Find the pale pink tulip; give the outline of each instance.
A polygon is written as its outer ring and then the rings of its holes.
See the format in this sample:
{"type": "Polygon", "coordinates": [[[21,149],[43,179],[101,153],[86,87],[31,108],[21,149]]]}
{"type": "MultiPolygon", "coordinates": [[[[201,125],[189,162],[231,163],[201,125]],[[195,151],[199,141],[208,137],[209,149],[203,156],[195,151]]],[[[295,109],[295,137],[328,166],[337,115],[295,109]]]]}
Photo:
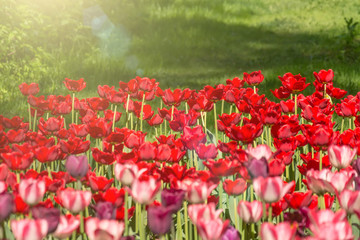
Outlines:
{"type": "Polygon", "coordinates": [[[264,145],[258,145],[258,146],[254,148],[250,146],[246,151],[247,156],[249,160],[253,159],[254,158],[259,160],[263,158],[267,161],[272,157],[273,153],[268,145],[262,144],[264,145]]]}
{"type": "Polygon", "coordinates": [[[90,203],[92,195],[90,191],[83,191],[75,190],[71,188],[66,188],[68,189],[63,190],[59,193],[59,197],[61,202],[63,206],[71,212],[76,214],[84,210],[90,203]]]}
{"type": "Polygon", "coordinates": [[[139,169],[137,165],[133,163],[125,163],[127,164],[116,163],[115,168],[114,170],[116,179],[121,182],[124,186],[130,186],[134,181],[136,179],[144,172],[147,170],[145,169],[139,169]]]}
{"type": "Polygon", "coordinates": [[[295,184],[295,182],[293,181],[289,183],[284,183],[281,177],[269,177],[265,178],[261,177],[257,177],[259,178],[254,179],[254,190],[257,196],[258,196],[264,201],[268,203],[271,203],[279,201],[295,184]]]}
{"type": "Polygon", "coordinates": [[[359,217],[360,215],[360,191],[356,191],[346,190],[347,189],[343,190],[338,198],[341,208],[343,208],[348,214],[352,214],[354,213],[358,214],[359,217]]]}
{"type": "Polygon", "coordinates": [[[189,178],[181,182],[177,182],[179,188],[185,191],[186,192],[185,197],[185,199],[189,202],[194,204],[203,203],[207,200],[208,197],[211,193],[217,186],[217,184],[214,184],[210,182],[207,182],[200,180],[189,178]]]}
{"type": "Polygon", "coordinates": [[[352,162],[357,152],[357,148],[356,148],[352,150],[349,146],[345,145],[341,146],[335,145],[331,145],[328,149],[328,154],[330,163],[336,168],[339,169],[345,168],[349,166],[352,162]]]}
{"type": "Polygon", "coordinates": [[[237,210],[240,217],[244,222],[249,223],[255,223],[259,221],[262,217],[263,213],[263,209],[262,202],[254,200],[255,201],[249,202],[245,201],[241,201],[239,202],[237,210]]]}
{"type": "Polygon", "coordinates": [[[35,220],[31,219],[24,219],[20,220],[12,220],[11,223],[11,228],[14,235],[17,240],[41,240],[47,235],[48,229],[48,224],[46,220],[42,219],[35,220]]]}
{"type": "Polygon", "coordinates": [[[260,234],[262,240],[294,240],[296,236],[296,232],[297,226],[296,224],[291,225],[289,222],[282,222],[274,226],[272,223],[264,223],[261,225],[261,229],[260,234]]]}
{"type": "Polygon", "coordinates": [[[145,178],[137,179],[132,183],[131,188],[130,190],[129,188],[129,192],[135,201],[141,204],[148,204],[152,203],[161,186],[161,181],[158,180],[153,177],[150,176],[145,178]]]}
{"type": "Polygon", "coordinates": [[[62,239],[64,239],[70,237],[74,231],[78,229],[80,225],[80,220],[76,217],[70,214],[69,214],[65,216],[64,215],[60,216],[60,221],[55,231],[52,235],[57,238],[62,239]]]}
{"type": "Polygon", "coordinates": [[[35,205],[41,201],[46,191],[46,186],[44,181],[43,181],[30,178],[28,179],[22,179],[19,185],[19,193],[21,197],[24,201],[25,202],[30,205],[35,205]]]}
{"type": "Polygon", "coordinates": [[[124,224],[123,222],[119,222],[115,220],[100,220],[97,218],[91,218],[86,221],[85,231],[88,236],[90,240],[120,240],[124,230],[124,224]]]}

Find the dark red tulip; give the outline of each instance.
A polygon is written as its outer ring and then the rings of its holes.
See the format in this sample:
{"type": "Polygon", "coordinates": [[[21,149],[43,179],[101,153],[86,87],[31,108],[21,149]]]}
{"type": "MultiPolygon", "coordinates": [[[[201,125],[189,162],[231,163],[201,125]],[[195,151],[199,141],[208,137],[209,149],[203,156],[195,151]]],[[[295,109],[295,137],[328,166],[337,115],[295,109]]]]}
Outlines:
{"type": "Polygon", "coordinates": [[[77,137],[73,137],[75,138],[69,138],[69,140],[68,141],[60,140],[60,143],[59,141],[61,151],[67,154],[80,154],[85,152],[89,150],[90,146],[90,142],[89,140],[85,141],[83,141],[79,138],[77,137]]]}
{"type": "Polygon", "coordinates": [[[64,83],[67,89],[73,92],[79,92],[85,88],[86,86],[86,81],[85,83],[83,78],[82,78],[78,80],[73,80],[66,78],[65,79],[64,83]]]}
{"type": "Polygon", "coordinates": [[[23,119],[18,116],[14,116],[14,117],[10,119],[5,117],[2,117],[1,120],[3,121],[0,121],[0,125],[2,125],[6,128],[11,129],[19,129],[21,126],[23,119]]]}
{"type": "Polygon", "coordinates": [[[218,153],[217,149],[215,145],[216,144],[210,144],[206,146],[205,144],[201,143],[195,148],[196,153],[197,153],[199,158],[203,160],[211,159],[215,159],[218,153]]]}
{"type": "Polygon", "coordinates": [[[185,196],[185,192],[183,190],[179,189],[175,189],[171,188],[172,189],[164,189],[161,193],[161,201],[163,206],[171,207],[173,211],[175,213],[182,208],[182,204],[185,196]]]}
{"type": "Polygon", "coordinates": [[[22,129],[20,129],[16,130],[12,129],[8,131],[6,135],[7,139],[10,143],[19,143],[24,141],[26,136],[25,135],[25,131],[22,129]]]}
{"type": "Polygon", "coordinates": [[[152,206],[147,209],[148,220],[148,226],[150,230],[154,233],[159,235],[163,235],[170,231],[171,226],[172,222],[172,215],[173,211],[170,207],[160,206],[152,206]]]}
{"type": "Polygon", "coordinates": [[[264,77],[261,72],[261,70],[257,71],[255,71],[249,74],[245,72],[244,73],[244,78],[243,78],[246,83],[251,86],[255,86],[260,84],[264,79],[264,77]]]}
{"type": "Polygon", "coordinates": [[[92,155],[95,161],[101,164],[108,165],[110,165],[114,163],[115,162],[115,158],[114,154],[110,152],[111,153],[101,151],[97,148],[92,148],[92,155]]]}
{"type": "Polygon", "coordinates": [[[86,101],[91,109],[94,111],[103,111],[108,108],[109,104],[109,101],[106,99],[94,97],[90,98],[87,98],[86,101]]]}
{"type": "Polygon", "coordinates": [[[114,206],[111,202],[98,202],[93,208],[95,209],[96,213],[96,217],[101,220],[104,219],[115,219],[116,215],[116,210],[114,206]]]}
{"type": "Polygon", "coordinates": [[[99,118],[91,120],[88,125],[88,130],[91,137],[94,138],[102,138],[106,137],[111,133],[112,127],[112,122],[108,122],[103,118],[99,118]]]}
{"type": "Polygon", "coordinates": [[[24,96],[32,95],[36,95],[39,91],[40,90],[39,87],[38,83],[34,83],[26,84],[28,83],[23,83],[19,85],[19,88],[21,92],[24,96]]]}
{"type": "Polygon", "coordinates": [[[49,208],[38,206],[40,207],[33,207],[31,210],[34,219],[44,219],[47,221],[48,227],[48,234],[53,233],[56,229],[57,228],[60,221],[60,210],[56,208],[49,208]]]}

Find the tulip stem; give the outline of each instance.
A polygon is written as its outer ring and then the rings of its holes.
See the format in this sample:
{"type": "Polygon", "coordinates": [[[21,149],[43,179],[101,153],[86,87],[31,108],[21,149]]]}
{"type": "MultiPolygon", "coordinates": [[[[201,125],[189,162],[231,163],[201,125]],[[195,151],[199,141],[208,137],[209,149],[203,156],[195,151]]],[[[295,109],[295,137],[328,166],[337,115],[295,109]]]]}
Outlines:
{"type": "Polygon", "coordinates": [[[319,155],[319,168],[320,172],[322,169],[322,163],[323,153],[321,149],[320,148],[319,155]]]}
{"type": "Polygon", "coordinates": [[[20,183],[20,174],[17,170],[16,175],[17,179],[17,183],[20,183]]]}
{"type": "Polygon", "coordinates": [[[115,105],[114,110],[113,121],[112,126],[112,130],[114,133],[115,127],[116,114],[117,112],[116,113],[117,110],[117,105],[115,105]]]}
{"type": "Polygon", "coordinates": [[[182,229],[181,218],[181,214],[180,209],[177,213],[177,231],[176,235],[177,237],[173,239],[182,239],[182,229]]]}
{"type": "Polygon", "coordinates": [[[266,216],[266,203],[264,202],[262,202],[263,208],[263,218],[265,222],[266,216]]]}
{"type": "Polygon", "coordinates": [[[215,126],[214,124],[215,128],[215,134],[216,138],[215,145],[217,145],[218,138],[218,134],[217,119],[216,107],[216,103],[215,101],[213,105],[214,105],[213,111],[214,109],[214,120],[215,126]]]}
{"type": "Polygon", "coordinates": [[[272,207],[270,203],[269,205],[268,219],[268,220],[271,224],[272,221],[272,207]]]}
{"type": "MultiPolygon", "coordinates": [[[[223,210],[223,198],[222,200],[223,192],[223,188],[221,182],[222,179],[220,177],[220,184],[218,185],[219,191],[218,189],[219,197],[219,208],[223,210]]],[[[224,214],[222,213],[219,215],[221,216],[224,214]]]]}
{"type": "Polygon", "coordinates": [[[128,193],[125,189],[124,204],[124,216],[125,230],[125,234],[127,237],[128,233],[128,201],[127,203],[128,197],[128,193]]]}
{"type": "Polygon", "coordinates": [[[352,118],[350,116],[348,122],[349,120],[349,128],[347,129],[352,129],[352,118]]]}
{"type": "Polygon", "coordinates": [[[235,223],[235,227],[239,232],[240,230],[239,225],[239,221],[238,217],[239,217],[236,210],[237,208],[237,201],[235,196],[233,197],[233,201],[235,212],[235,221],[234,225],[235,223]]]}
{"type": "Polygon", "coordinates": [[[297,94],[295,94],[294,99],[295,115],[297,115],[297,111],[298,113],[297,108],[298,108],[297,105],[297,94]]]}
{"type": "Polygon", "coordinates": [[[48,173],[48,177],[52,180],[53,180],[51,173],[50,163],[48,163],[47,166],[48,173]]]}
{"type": "Polygon", "coordinates": [[[145,100],[145,93],[143,93],[142,100],[142,102],[140,114],[140,130],[142,133],[143,129],[143,112],[145,100]]]}
{"type": "Polygon", "coordinates": [[[80,214],[80,234],[83,234],[84,232],[84,220],[83,211],[81,211],[80,214]]]}
{"type": "Polygon", "coordinates": [[[341,127],[341,128],[340,132],[343,133],[344,125],[344,118],[342,118],[341,127]]]}
{"type": "Polygon", "coordinates": [[[185,232],[185,239],[189,239],[188,236],[189,238],[188,225],[188,214],[187,203],[188,202],[184,201],[184,216],[185,232]]]}
{"type": "Polygon", "coordinates": [[[36,121],[37,113],[37,109],[35,109],[34,119],[33,126],[33,132],[35,132],[36,128],[36,121]]]}
{"type": "Polygon", "coordinates": [[[31,107],[29,103],[28,102],[28,106],[29,118],[29,132],[31,129],[31,107]]]}
{"type": "Polygon", "coordinates": [[[139,212],[140,204],[138,203],[136,203],[135,214],[136,218],[135,231],[137,233],[139,233],[139,220],[140,222],[139,217],[139,212]]]}
{"type": "Polygon", "coordinates": [[[73,92],[72,97],[72,123],[74,123],[74,110],[75,96],[75,92],[73,92]]]}

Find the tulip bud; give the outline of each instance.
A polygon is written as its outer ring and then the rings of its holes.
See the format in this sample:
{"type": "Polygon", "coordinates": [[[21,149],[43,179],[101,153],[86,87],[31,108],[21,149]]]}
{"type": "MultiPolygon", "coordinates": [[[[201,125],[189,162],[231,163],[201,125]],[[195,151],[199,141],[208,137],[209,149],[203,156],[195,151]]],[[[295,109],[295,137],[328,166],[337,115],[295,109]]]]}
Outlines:
{"type": "Polygon", "coordinates": [[[164,235],[166,233],[170,231],[172,220],[172,212],[173,212],[171,208],[162,206],[153,206],[148,208],[148,225],[151,231],[156,234],[160,235],[164,235]]]}
{"type": "Polygon", "coordinates": [[[29,178],[31,179],[25,179],[20,182],[19,187],[19,193],[22,199],[28,204],[32,206],[35,205],[41,201],[45,193],[46,189],[45,182],[44,182],[40,180],[33,179],[29,178]]]}
{"type": "Polygon", "coordinates": [[[86,176],[87,173],[89,168],[88,165],[88,160],[86,155],[81,155],[77,156],[73,155],[70,155],[67,159],[65,165],[65,167],[67,171],[73,177],[78,179],[86,176]]]}
{"type": "Polygon", "coordinates": [[[71,188],[67,188],[59,193],[58,195],[61,202],[63,206],[71,212],[74,213],[78,213],[82,211],[90,204],[91,198],[92,196],[90,191],[77,191],[71,188]]]}
{"type": "Polygon", "coordinates": [[[8,193],[3,193],[1,194],[0,195],[0,222],[4,221],[12,212],[14,208],[14,198],[12,194],[8,193]]]}
{"type": "Polygon", "coordinates": [[[115,219],[116,215],[116,210],[111,202],[99,202],[94,208],[96,211],[96,217],[101,220],[106,219],[110,220],[111,219],[115,219]]]}
{"type": "Polygon", "coordinates": [[[185,196],[185,192],[183,190],[177,189],[164,189],[161,193],[161,201],[164,206],[171,206],[174,212],[176,212],[181,209],[183,200],[185,196]]]}
{"type": "Polygon", "coordinates": [[[32,214],[35,220],[36,219],[43,219],[47,221],[48,225],[48,234],[54,232],[56,229],[59,223],[60,219],[60,210],[56,208],[48,208],[40,206],[39,207],[35,207],[31,209],[32,214]]]}
{"type": "Polygon", "coordinates": [[[221,240],[239,240],[241,239],[240,236],[239,232],[233,227],[232,226],[228,226],[228,227],[225,232],[222,236],[221,240]]]}

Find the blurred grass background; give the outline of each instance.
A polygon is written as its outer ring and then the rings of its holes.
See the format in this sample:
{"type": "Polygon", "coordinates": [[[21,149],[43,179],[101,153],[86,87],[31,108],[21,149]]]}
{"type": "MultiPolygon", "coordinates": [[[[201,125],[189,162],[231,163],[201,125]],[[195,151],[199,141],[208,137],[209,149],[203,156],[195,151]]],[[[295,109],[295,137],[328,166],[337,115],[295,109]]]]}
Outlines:
{"type": "Polygon", "coordinates": [[[84,78],[88,86],[78,97],[96,96],[96,86],[105,84],[117,86],[120,80],[127,81],[138,75],[157,79],[163,89],[167,88],[186,87],[199,89],[206,85],[224,83],[227,78],[242,77],[243,72],[262,70],[266,80],[260,85],[260,92],[272,97],[269,90],[279,87],[280,83],[277,77],[287,72],[300,73],[307,78],[310,83],[314,80],[313,71],[332,68],[335,72],[335,86],[344,88],[353,94],[360,90],[360,58],[359,27],[355,23],[360,20],[360,2],[351,0],[306,0],[300,1],[278,0],[86,0],[0,0],[0,113],[6,116],[18,114],[26,116],[26,102],[18,89],[18,85],[23,82],[38,82],[40,86],[40,94],[68,94],[62,82],[65,77],[73,79],[84,78]]]}

